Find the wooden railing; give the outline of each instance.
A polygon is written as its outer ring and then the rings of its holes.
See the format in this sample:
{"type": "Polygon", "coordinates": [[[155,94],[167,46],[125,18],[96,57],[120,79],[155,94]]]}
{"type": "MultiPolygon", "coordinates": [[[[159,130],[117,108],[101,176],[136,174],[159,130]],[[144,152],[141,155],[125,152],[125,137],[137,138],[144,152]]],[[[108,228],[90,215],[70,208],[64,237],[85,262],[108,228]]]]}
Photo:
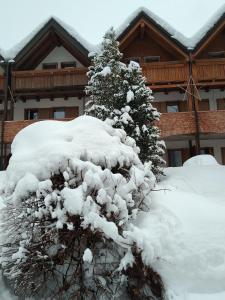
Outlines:
{"type": "Polygon", "coordinates": [[[14,91],[21,91],[32,90],[47,89],[45,90],[64,87],[68,87],[83,86],[87,84],[87,78],[86,74],[87,70],[86,68],[67,68],[69,69],[50,70],[46,70],[24,71],[19,71],[13,72],[13,87],[14,91]]]}
{"type": "Polygon", "coordinates": [[[197,82],[204,81],[216,81],[225,80],[225,59],[212,59],[208,60],[197,60],[193,65],[193,75],[195,79],[197,82]]]}
{"type": "Polygon", "coordinates": [[[188,64],[184,62],[180,63],[181,62],[158,62],[160,63],[155,63],[143,64],[141,65],[143,72],[143,73],[146,78],[148,83],[152,84],[159,83],[170,83],[183,82],[187,82],[188,80],[189,72],[188,68],[188,64]]]}
{"type": "MultiPolygon", "coordinates": [[[[86,77],[87,68],[68,68],[70,69],[48,70],[20,71],[13,72],[13,78],[12,82],[14,91],[16,92],[20,91],[43,90],[47,90],[70,87],[83,86],[87,85],[87,75],[86,77]]],[[[179,83],[188,83],[189,73],[188,63],[184,62],[160,62],[158,63],[146,63],[141,65],[143,73],[147,80],[147,83],[153,85],[158,85],[167,84],[167,85],[179,83]]],[[[198,60],[193,63],[193,76],[196,82],[220,81],[225,80],[225,59],[218,59],[216,60],[213,59],[209,60],[198,60]]],[[[4,80],[3,76],[0,76],[0,90],[3,90],[4,86],[4,80]]]]}

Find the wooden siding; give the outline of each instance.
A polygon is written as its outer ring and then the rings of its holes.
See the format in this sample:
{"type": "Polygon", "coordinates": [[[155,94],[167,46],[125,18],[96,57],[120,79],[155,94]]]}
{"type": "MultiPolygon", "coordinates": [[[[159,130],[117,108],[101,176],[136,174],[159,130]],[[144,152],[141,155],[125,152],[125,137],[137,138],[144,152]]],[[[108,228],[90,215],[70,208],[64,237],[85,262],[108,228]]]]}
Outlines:
{"type": "Polygon", "coordinates": [[[172,61],[180,59],[180,54],[179,56],[174,53],[174,50],[172,54],[170,48],[170,53],[165,46],[166,45],[160,45],[158,41],[155,39],[150,38],[147,34],[142,38],[139,36],[134,39],[123,51],[124,57],[125,59],[131,57],[136,57],[136,56],[141,58],[141,62],[145,62],[143,60],[145,56],[160,56],[160,60],[163,61],[172,61]]]}
{"type": "Polygon", "coordinates": [[[197,82],[206,81],[216,81],[225,80],[225,59],[213,59],[209,60],[196,60],[193,66],[193,75],[195,79],[197,82]]]}
{"type": "Polygon", "coordinates": [[[173,62],[169,63],[155,63],[143,64],[141,65],[143,72],[143,74],[146,78],[148,83],[166,83],[187,82],[188,80],[189,73],[188,69],[188,65],[184,63],[178,63],[173,62]]]}

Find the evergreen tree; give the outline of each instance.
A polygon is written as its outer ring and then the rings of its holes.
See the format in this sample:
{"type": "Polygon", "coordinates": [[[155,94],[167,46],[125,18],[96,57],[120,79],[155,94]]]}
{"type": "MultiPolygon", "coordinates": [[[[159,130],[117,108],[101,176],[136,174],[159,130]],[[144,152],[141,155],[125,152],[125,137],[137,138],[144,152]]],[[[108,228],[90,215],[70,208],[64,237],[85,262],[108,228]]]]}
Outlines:
{"type": "Polygon", "coordinates": [[[165,145],[163,141],[160,141],[160,132],[154,121],[159,121],[160,115],[152,105],[153,98],[151,90],[145,85],[145,81],[140,67],[138,63],[132,62],[127,66],[121,62],[122,56],[119,50],[119,44],[116,39],[115,30],[111,29],[104,35],[100,53],[96,54],[92,57],[92,64],[88,73],[90,79],[86,88],[87,95],[90,95],[90,100],[87,104],[85,113],[93,115],[98,118],[109,121],[114,127],[124,129],[128,135],[135,139],[137,145],[140,149],[139,156],[142,162],[151,161],[153,173],[157,176],[163,173],[163,166],[166,164],[162,157],[164,153],[165,145]]]}

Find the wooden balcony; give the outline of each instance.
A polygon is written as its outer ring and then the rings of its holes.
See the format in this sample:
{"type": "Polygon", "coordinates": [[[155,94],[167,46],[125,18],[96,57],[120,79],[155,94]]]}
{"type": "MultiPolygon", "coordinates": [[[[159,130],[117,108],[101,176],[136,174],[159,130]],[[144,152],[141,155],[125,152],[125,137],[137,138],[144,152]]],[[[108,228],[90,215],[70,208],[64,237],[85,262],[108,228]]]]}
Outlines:
{"type": "Polygon", "coordinates": [[[167,84],[185,83],[188,81],[189,73],[188,64],[184,62],[161,62],[157,63],[146,63],[141,65],[143,73],[147,80],[147,83],[154,86],[154,85],[167,84]]]}
{"type": "Polygon", "coordinates": [[[220,110],[218,111],[204,111],[198,112],[199,116],[200,129],[200,133],[205,134],[225,134],[225,110],[220,110]]]}
{"type": "Polygon", "coordinates": [[[13,89],[15,93],[19,92],[34,91],[45,90],[64,89],[71,88],[82,87],[87,84],[87,78],[86,74],[87,70],[86,68],[67,68],[69,69],[47,70],[23,71],[19,71],[13,72],[13,89]]]}
{"type": "Polygon", "coordinates": [[[225,59],[212,59],[208,60],[196,60],[193,66],[193,75],[196,82],[212,82],[225,81],[225,59]]]}
{"type": "Polygon", "coordinates": [[[156,125],[160,128],[162,137],[165,138],[177,136],[192,135],[194,134],[196,129],[195,124],[195,120],[194,113],[192,112],[180,112],[176,113],[162,113],[161,116],[160,120],[156,125]]]}

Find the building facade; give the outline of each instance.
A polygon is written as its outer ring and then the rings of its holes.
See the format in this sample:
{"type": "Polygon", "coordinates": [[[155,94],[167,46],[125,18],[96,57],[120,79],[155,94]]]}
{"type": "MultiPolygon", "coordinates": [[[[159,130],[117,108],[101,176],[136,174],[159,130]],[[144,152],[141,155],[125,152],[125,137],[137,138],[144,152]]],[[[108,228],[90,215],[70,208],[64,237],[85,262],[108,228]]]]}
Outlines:
{"type": "MultiPolygon", "coordinates": [[[[122,27],[118,34],[118,38],[125,63],[134,60],[140,63],[148,86],[152,89],[155,100],[154,104],[161,113],[161,119],[157,125],[161,128],[162,137],[166,142],[166,159],[169,166],[181,166],[185,160],[194,155],[204,153],[214,155],[219,163],[225,164],[225,14],[221,15],[195,43],[192,47],[183,42],[181,38],[175,38],[174,33],[155,17],[149,11],[139,10],[131,18],[128,25],[122,27]]],[[[51,18],[19,47],[12,57],[13,61],[1,57],[0,78],[1,148],[1,167],[7,166],[11,144],[14,137],[21,129],[37,120],[50,119],[60,119],[67,120],[83,114],[86,100],[84,88],[87,83],[86,73],[90,62],[87,54],[92,50],[90,45],[81,39],[79,35],[58,20],[51,18]]]]}

